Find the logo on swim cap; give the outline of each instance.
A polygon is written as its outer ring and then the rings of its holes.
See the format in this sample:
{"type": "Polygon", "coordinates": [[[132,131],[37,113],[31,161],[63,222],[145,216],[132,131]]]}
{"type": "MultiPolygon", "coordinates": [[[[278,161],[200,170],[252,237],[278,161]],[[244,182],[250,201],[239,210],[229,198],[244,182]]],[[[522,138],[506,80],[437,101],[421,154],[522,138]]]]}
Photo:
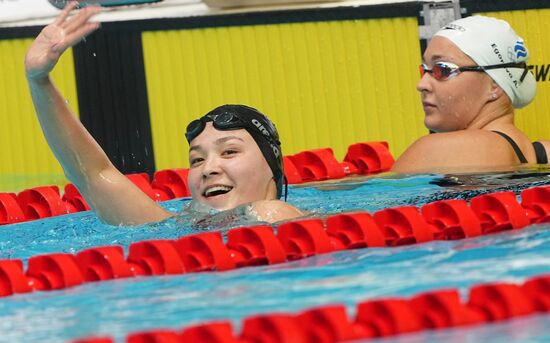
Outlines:
{"type": "Polygon", "coordinates": [[[521,58],[526,58],[528,55],[527,50],[523,41],[522,40],[518,40],[515,45],[514,47],[514,51],[516,55],[516,60],[520,59],[521,58]]]}

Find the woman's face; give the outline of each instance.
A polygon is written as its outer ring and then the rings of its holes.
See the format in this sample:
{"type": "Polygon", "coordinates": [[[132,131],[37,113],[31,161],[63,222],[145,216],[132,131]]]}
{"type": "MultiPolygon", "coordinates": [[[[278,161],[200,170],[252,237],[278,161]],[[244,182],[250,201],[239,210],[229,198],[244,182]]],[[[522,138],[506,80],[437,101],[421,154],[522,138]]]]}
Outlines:
{"type": "Polygon", "coordinates": [[[224,131],[216,130],[210,121],[201,134],[190,143],[189,157],[190,165],[188,183],[194,200],[201,202],[219,210],[228,210],[243,204],[261,200],[276,199],[276,186],[273,178],[273,174],[259,148],[250,134],[244,129],[224,131]]]}
{"type": "MultiPolygon", "coordinates": [[[[489,102],[493,86],[492,80],[485,72],[473,72],[467,71],[460,73],[453,78],[446,80],[437,80],[430,73],[425,73],[417,85],[417,89],[421,94],[422,102],[425,114],[425,126],[429,129],[436,132],[446,132],[460,130],[474,127],[485,105],[489,102]]],[[[476,63],[447,38],[435,36],[430,42],[423,57],[424,62],[430,70],[436,62],[450,62],[460,67],[465,66],[475,66],[476,63]]]]}

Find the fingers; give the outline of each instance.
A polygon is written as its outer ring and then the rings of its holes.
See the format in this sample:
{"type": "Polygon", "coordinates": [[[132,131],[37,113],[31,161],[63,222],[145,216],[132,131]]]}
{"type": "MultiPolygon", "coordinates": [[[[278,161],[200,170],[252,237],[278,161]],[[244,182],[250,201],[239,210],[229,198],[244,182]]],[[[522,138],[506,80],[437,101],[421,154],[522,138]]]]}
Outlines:
{"type": "MultiPolygon", "coordinates": [[[[101,11],[99,6],[87,6],[68,19],[59,20],[66,16],[65,9],[63,15],[58,18],[59,24],[56,25],[59,32],[60,38],[51,41],[53,44],[51,48],[51,52],[61,53],[71,46],[73,46],[81,41],[88,35],[100,27],[100,22],[90,22],[90,19],[101,11]]],[[[69,11],[74,8],[77,3],[75,1],[66,6],[66,10],[69,11]]]]}
{"type": "Polygon", "coordinates": [[[74,31],[76,31],[85,24],[87,24],[91,17],[95,16],[97,14],[101,11],[99,6],[88,6],[80,11],[64,23],[62,26],[69,35],[74,31]]]}
{"type": "Polygon", "coordinates": [[[54,22],[55,25],[61,25],[67,18],[72,10],[78,6],[78,2],[76,1],[70,1],[65,7],[61,13],[56,19],[54,22]]]}
{"type": "Polygon", "coordinates": [[[67,36],[66,38],[70,45],[71,47],[82,40],[91,33],[96,30],[100,27],[100,24],[96,22],[92,23],[87,23],[79,28],[74,32],[67,36]]]}
{"type": "Polygon", "coordinates": [[[53,52],[61,53],[66,50],[66,49],[75,45],[81,41],[87,36],[91,33],[96,30],[100,27],[100,23],[95,22],[93,23],[87,23],[79,28],[75,31],[65,36],[63,40],[51,47],[53,52]]]}

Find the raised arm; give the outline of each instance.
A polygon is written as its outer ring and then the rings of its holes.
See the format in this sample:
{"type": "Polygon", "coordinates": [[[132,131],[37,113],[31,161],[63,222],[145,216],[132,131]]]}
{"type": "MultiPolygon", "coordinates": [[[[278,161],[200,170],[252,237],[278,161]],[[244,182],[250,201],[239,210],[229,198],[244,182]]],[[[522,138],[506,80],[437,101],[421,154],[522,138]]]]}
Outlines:
{"type": "Polygon", "coordinates": [[[65,100],[56,88],[49,76],[64,51],[81,41],[89,34],[99,28],[99,23],[89,21],[99,11],[99,7],[86,7],[70,17],[70,13],[77,5],[77,1],[69,3],[53,23],[45,27],[32,44],[25,57],[26,74],[34,106],[41,126],[48,143],[54,154],[63,167],[66,176],[79,190],[90,206],[104,222],[115,225],[133,225],[162,220],[172,215],[152,200],[115,168],[99,145],[80,122],[72,113],[65,100]]]}

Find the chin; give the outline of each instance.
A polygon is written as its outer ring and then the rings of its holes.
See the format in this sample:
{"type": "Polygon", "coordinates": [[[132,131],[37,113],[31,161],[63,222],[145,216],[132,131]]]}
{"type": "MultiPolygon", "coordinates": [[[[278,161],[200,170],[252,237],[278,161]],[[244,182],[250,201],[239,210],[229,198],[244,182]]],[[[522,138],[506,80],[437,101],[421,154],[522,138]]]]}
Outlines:
{"type": "Polygon", "coordinates": [[[216,202],[207,202],[208,205],[217,210],[222,211],[228,210],[233,208],[233,207],[227,204],[216,202]]]}
{"type": "Polygon", "coordinates": [[[224,211],[232,208],[228,199],[220,199],[222,198],[214,199],[203,198],[202,197],[201,202],[215,209],[220,211],[224,211]]]}
{"type": "Polygon", "coordinates": [[[445,130],[442,129],[440,125],[438,125],[432,121],[428,120],[428,118],[426,118],[426,119],[424,122],[424,126],[432,133],[437,133],[445,131],[445,130]]]}

